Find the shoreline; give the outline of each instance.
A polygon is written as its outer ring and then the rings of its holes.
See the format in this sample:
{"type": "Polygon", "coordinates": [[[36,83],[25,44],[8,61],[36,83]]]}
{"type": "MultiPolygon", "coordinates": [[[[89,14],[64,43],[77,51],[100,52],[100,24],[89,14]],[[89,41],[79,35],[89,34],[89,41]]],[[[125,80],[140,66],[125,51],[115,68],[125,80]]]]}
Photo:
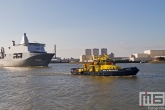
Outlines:
{"type": "MultiPolygon", "coordinates": [[[[140,63],[140,61],[115,61],[115,63],[140,63]]],[[[69,62],[69,64],[85,64],[90,63],[92,62],[69,62]]]]}
{"type": "Polygon", "coordinates": [[[161,63],[159,64],[165,63],[165,61],[151,61],[147,63],[161,63]]]}
{"type": "MultiPolygon", "coordinates": [[[[76,64],[83,64],[92,63],[90,62],[50,62],[50,64],[53,63],[63,63],[76,64]]],[[[115,63],[140,63],[140,61],[115,61],[115,63]]],[[[160,64],[158,63],[163,64],[165,63],[165,61],[152,61],[148,62],[145,63],[157,63],[160,64]]]]}

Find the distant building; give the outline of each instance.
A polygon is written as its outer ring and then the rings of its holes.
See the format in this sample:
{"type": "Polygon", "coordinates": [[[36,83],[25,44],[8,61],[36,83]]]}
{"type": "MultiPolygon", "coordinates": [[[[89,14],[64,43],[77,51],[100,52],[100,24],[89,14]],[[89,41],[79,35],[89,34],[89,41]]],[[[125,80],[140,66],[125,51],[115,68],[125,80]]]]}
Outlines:
{"type": "Polygon", "coordinates": [[[149,55],[150,58],[154,58],[156,56],[165,56],[165,50],[145,50],[144,53],[149,55]]]}
{"type": "Polygon", "coordinates": [[[150,56],[147,54],[141,53],[138,53],[130,55],[130,61],[148,61],[153,59],[148,57],[150,56]]]}
{"type": "Polygon", "coordinates": [[[93,55],[99,55],[99,49],[98,48],[94,48],[93,51],[93,55]]]}
{"type": "Polygon", "coordinates": [[[91,55],[91,49],[85,49],[85,55],[91,55]]]}
{"type": "Polygon", "coordinates": [[[154,61],[165,61],[165,56],[155,56],[154,59],[154,61]]]}
{"type": "Polygon", "coordinates": [[[79,62],[81,60],[79,59],[73,59],[75,58],[68,60],[71,62],[79,62]]]}
{"type": "Polygon", "coordinates": [[[110,53],[112,54],[109,54],[109,58],[114,58],[114,53],[110,53]]]}
{"type": "Polygon", "coordinates": [[[101,55],[107,54],[107,48],[101,48],[101,55]]]}
{"type": "Polygon", "coordinates": [[[80,58],[80,62],[91,62],[89,61],[93,60],[93,56],[91,55],[81,55],[80,58]]]}
{"type": "Polygon", "coordinates": [[[115,61],[122,60],[129,60],[129,57],[113,57],[115,58],[110,58],[115,61]]]}
{"type": "Polygon", "coordinates": [[[80,62],[84,62],[85,58],[86,55],[81,55],[80,58],[80,62]]]}
{"type": "Polygon", "coordinates": [[[61,62],[61,57],[55,57],[57,58],[53,58],[52,57],[51,62],[61,62]]]}
{"type": "Polygon", "coordinates": [[[155,56],[165,56],[165,50],[145,50],[144,53],[139,53],[130,55],[130,60],[133,61],[146,61],[153,60],[155,56]]]}

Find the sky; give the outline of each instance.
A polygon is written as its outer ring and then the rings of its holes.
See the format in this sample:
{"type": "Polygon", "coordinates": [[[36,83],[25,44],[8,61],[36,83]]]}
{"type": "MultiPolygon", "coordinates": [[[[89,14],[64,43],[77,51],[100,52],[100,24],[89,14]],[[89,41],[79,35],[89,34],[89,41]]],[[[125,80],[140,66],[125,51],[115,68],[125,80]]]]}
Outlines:
{"type": "Polygon", "coordinates": [[[137,53],[142,53],[146,50],[157,50],[161,49],[165,50],[165,0],[0,0],[0,47],[9,47],[11,44],[11,40],[15,40],[16,44],[20,44],[23,33],[26,33],[30,43],[31,42],[45,43],[47,52],[53,52],[54,46],[56,44],[58,57],[67,58],[73,57],[74,58],[79,58],[79,56],[85,54],[85,49],[102,48],[107,48],[109,55],[112,51],[116,57],[127,57],[132,54],[137,53]]]}

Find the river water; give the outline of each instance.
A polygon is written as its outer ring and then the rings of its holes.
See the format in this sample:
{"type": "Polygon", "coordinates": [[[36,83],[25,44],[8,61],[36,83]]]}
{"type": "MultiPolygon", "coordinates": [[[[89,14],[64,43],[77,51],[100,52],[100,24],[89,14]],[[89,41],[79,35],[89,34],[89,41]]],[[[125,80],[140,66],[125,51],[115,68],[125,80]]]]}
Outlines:
{"type": "Polygon", "coordinates": [[[132,77],[128,76],[117,77],[109,76],[86,76],[70,75],[70,68],[75,67],[81,67],[81,65],[62,63],[60,64],[50,64],[49,67],[32,67],[34,68],[26,67],[8,67],[0,68],[0,110],[61,110],[132,110],[149,109],[146,107],[139,107],[139,92],[165,92],[165,64],[149,64],[145,63],[139,64],[141,63],[131,64],[132,63],[118,64],[123,67],[128,67],[135,66],[140,69],[137,75],[132,77]]]}

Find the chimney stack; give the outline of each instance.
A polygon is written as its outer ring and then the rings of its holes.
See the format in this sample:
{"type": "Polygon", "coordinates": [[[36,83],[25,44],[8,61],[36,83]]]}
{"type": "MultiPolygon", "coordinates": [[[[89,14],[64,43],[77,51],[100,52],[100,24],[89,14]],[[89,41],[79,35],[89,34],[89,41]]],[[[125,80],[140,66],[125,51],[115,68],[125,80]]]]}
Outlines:
{"type": "Polygon", "coordinates": [[[56,45],[54,45],[54,53],[55,53],[54,57],[56,58],[56,45]]]}

